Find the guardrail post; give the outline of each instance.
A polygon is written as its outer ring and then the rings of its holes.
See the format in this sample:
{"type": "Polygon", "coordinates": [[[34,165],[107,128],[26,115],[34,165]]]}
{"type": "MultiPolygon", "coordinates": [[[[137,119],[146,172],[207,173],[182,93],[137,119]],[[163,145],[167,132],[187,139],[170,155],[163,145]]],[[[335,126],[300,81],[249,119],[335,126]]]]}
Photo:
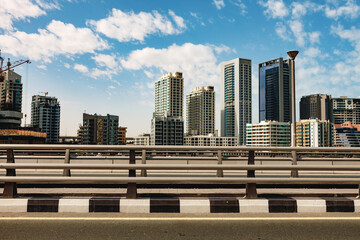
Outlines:
{"type": "MultiPolygon", "coordinates": [[[[136,183],[132,182],[129,182],[127,188],[127,194],[126,198],[131,199],[135,199],[137,196],[137,190],[136,183]]],[[[129,164],[136,164],[135,154],[135,150],[130,150],[129,155],[129,164]]],[[[136,170],[134,169],[129,169],[129,177],[136,177],[136,170]]]]}
{"type": "MultiPolygon", "coordinates": [[[[297,152],[295,151],[291,151],[292,159],[292,165],[297,165],[297,152]]],[[[294,178],[298,177],[298,170],[291,170],[291,177],[295,177],[294,178]]]]}
{"type": "MultiPolygon", "coordinates": [[[[142,150],[142,164],[146,164],[146,150],[142,150]]],[[[147,171],[146,169],[142,169],[141,171],[141,175],[142,177],[146,177],[147,175],[147,171]]]]}
{"type": "MultiPolygon", "coordinates": [[[[64,163],[66,164],[70,164],[70,149],[66,149],[65,152],[65,158],[64,163]]],[[[71,174],[70,169],[64,169],[63,172],[63,176],[71,176],[71,174]]]]}
{"type": "MultiPolygon", "coordinates": [[[[3,192],[3,198],[12,198],[16,196],[17,194],[17,187],[16,182],[5,182],[3,192]]],[[[14,153],[12,149],[7,149],[7,163],[15,163],[14,157],[14,153]]],[[[16,170],[14,169],[6,169],[6,176],[16,176],[16,170]]]]}
{"type": "MultiPolygon", "coordinates": [[[[222,155],[222,152],[223,151],[219,150],[217,152],[218,161],[218,165],[222,165],[222,157],[223,159],[222,155]]],[[[222,177],[224,176],[223,171],[224,170],[220,169],[218,170],[217,171],[217,177],[222,177]]]]}
{"type": "MultiPolygon", "coordinates": [[[[245,198],[249,199],[253,199],[257,198],[257,194],[256,183],[247,183],[246,186],[245,198]]],[[[255,163],[255,155],[254,151],[249,151],[248,158],[248,165],[254,165],[255,163]]],[[[255,178],[255,170],[248,170],[247,173],[247,177],[250,178],[255,178]]]]}

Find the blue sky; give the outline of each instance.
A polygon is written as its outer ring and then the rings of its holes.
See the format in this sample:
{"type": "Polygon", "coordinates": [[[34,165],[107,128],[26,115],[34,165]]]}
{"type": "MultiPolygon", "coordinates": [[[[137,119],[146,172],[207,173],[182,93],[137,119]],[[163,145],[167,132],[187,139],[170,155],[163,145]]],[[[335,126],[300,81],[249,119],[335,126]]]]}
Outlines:
{"type": "Polygon", "coordinates": [[[23,112],[30,116],[30,108],[31,96],[40,92],[46,92],[58,98],[61,104],[61,135],[76,135],[78,124],[82,122],[82,112],[119,115],[120,125],[128,127],[128,136],[135,136],[144,132],[150,132],[150,123],[154,107],[154,81],[164,73],[180,71],[184,72],[186,94],[195,86],[211,85],[215,86],[217,102],[216,107],[216,128],[219,128],[219,111],[220,63],[238,57],[251,59],[253,64],[253,122],[258,122],[258,63],[285,56],[288,50],[296,49],[300,51],[296,61],[296,92],[298,101],[303,95],[318,93],[326,93],[336,97],[341,96],[360,97],[360,2],[353,0],[295,1],[275,0],[151,0],[116,0],[55,0],[51,1],[39,0],[0,0],[0,47],[3,57],[9,57],[13,60],[30,59],[32,64],[16,68],[17,72],[23,76],[24,90],[23,99],[23,112]]]}

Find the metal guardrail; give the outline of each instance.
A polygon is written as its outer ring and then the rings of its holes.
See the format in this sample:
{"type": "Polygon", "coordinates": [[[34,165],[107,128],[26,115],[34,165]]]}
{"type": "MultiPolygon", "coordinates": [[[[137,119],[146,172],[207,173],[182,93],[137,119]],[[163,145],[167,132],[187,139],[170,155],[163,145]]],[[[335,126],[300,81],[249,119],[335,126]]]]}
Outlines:
{"type": "Polygon", "coordinates": [[[208,184],[246,184],[246,198],[257,198],[256,184],[360,184],[360,177],[341,177],[333,178],[315,177],[298,178],[298,171],[360,171],[360,166],[323,166],[319,165],[307,166],[296,165],[298,161],[348,161],[360,161],[360,148],[318,148],[296,147],[203,147],[181,146],[131,146],[77,145],[11,145],[5,144],[0,146],[0,152],[6,152],[6,156],[0,156],[0,158],[6,158],[6,163],[0,164],[0,169],[6,169],[6,176],[0,178],[0,182],[4,182],[4,188],[3,197],[14,197],[17,193],[16,183],[120,183],[127,184],[127,198],[136,198],[137,194],[136,184],[142,183],[149,184],[155,183],[208,184]],[[166,176],[160,177],[147,177],[147,170],[216,170],[216,177],[189,176],[185,177],[166,176]],[[77,169],[92,169],[98,170],[105,169],[129,171],[128,177],[77,177],[71,176],[71,171],[77,169]],[[16,176],[16,169],[58,169],[63,170],[63,177],[40,177],[16,176]],[[75,164],[70,162],[73,160],[89,160],[93,159],[112,160],[128,160],[129,164],[75,164]],[[255,177],[255,171],[270,171],[268,170],[285,171],[291,171],[291,175],[287,177],[259,177],[255,177]],[[63,164],[56,163],[52,164],[36,163],[15,163],[15,154],[17,159],[43,159],[64,160],[63,164]],[[84,154],[98,151],[115,153],[120,152],[126,154],[121,156],[89,156],[75,155],[79,152],[84,154]],[[147,164],[147,160],[187,160],[188,164],[147,164]],[[255,160],[266,161],[291,161],[292,166],[276,165],[255,165],[255,160]],[[247,177],[224,177],[224,170],[238,170],[247,171],[247,177]],[[190,160],[198,161],[200,160],[217,161],[217,165],[189,164],[190,160]],[[223,161],[243,161],[247,161],[247,165],[241,165],[231,164],[223,165],[223,161]],[[42,155],[18,155],[22,154],[31,154],[40,150],[42,155]],[[279,152],[286,154],[291,157],[276,156],[279,152]],[[136,177],[136,170],[141,170],[141,177],[136,177]],[[261,156],[270,154],[275,156],[268,157],[261,156]],[[315,155],[311,157],[302,155],[302,154],[315,155]],[[178,156],[179,152],[186,155],[178,156]],[[163,156],[164,151],[168,156],[163,156]],[[142,162],[136,164],[137,160],[142,162]]]}

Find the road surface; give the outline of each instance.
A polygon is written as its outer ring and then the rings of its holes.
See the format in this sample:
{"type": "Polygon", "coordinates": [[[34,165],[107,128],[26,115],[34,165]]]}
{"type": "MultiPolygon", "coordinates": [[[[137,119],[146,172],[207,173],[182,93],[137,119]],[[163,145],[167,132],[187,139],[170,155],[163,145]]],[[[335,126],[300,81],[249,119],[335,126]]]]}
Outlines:
{"type": "Polygon", "coordinates": [[[0,235],[2,240],[11,239],[84,239],[88,240],[93,239],[167,239],[175,240],[180,239],[253,239],[257,240],[276,239],[359,239],[360,233],[360,214],[276,214],[216,214],[196,215],[174,214],[149,214],[145,215],[125,214],[63,214],[59,213],[53,214],[0,214],[0,235]]]}

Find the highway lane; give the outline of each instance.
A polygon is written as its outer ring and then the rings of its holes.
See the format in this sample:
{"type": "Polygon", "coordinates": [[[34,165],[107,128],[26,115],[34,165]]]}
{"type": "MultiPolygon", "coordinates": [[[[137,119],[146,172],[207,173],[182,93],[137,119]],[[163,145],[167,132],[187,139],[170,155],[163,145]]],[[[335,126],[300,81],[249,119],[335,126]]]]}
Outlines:
{"type": "Polygon", "coordinates": [[[258,240],[269,239],[359,239],[360,233],[360,214],[241,214],[212,214],[200,215],[178,214],[104,214],[37,214],[0,214],[0,233],[1,239],[84,239],[170,239],[174,240],[179,239],[254,239],[258,240]]]}

